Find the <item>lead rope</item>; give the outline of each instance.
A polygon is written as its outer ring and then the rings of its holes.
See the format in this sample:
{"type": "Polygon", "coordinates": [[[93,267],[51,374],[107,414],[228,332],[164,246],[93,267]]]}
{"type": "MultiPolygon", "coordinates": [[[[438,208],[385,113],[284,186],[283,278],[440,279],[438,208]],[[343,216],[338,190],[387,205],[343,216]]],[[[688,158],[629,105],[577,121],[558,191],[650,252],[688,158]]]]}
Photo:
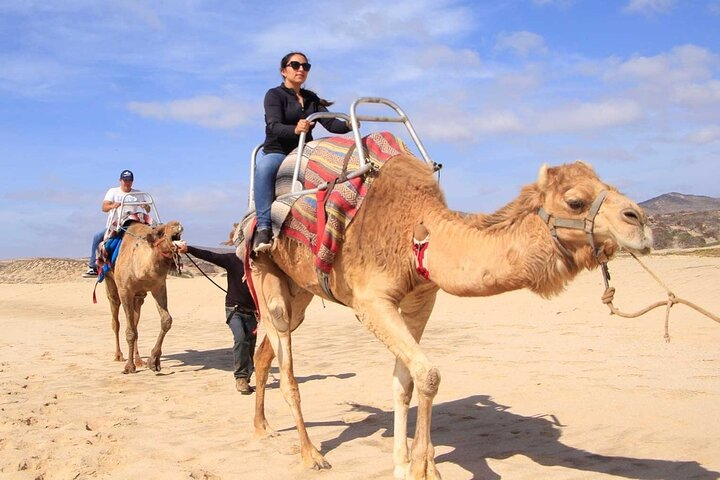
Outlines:
{"type": "Polygon", "coordinates": [[[204,272],[196,262],[186,253],[185,252],[185,257],[196,267],[201,274],[217,287],[221,290],[227,294],[228,292],[223,287],[218,284],[204,272]]]}
{"type": "Polygon", "coordinates": [[[625,313],[615,307],[612,302],[616,288],[609,286],[610,276],[606,261],[601,264],[604,282],[606,289],[601,298],[603,303],[607,304],[611,313],[626,318],[636,318],[654,309],[664,305],[666,306],[664,339],[668,342],[670,341],[669,328],[669,317],[671,307],[676,304],[683,304],[701,313],[716,322],[720,323],[720,317],[685,299],[678,297],[632,252],[627,252],[666,290],[668,297],[666,301],[658,301],[634,313],[625,313]]]}

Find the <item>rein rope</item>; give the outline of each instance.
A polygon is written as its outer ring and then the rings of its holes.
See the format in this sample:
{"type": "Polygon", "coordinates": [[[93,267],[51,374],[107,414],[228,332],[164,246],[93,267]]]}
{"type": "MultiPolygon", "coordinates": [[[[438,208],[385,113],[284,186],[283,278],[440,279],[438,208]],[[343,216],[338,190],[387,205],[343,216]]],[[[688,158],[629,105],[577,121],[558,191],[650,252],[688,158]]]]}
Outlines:
{"type": "Polygon", "coordinates": [[[658,307],[666,306],[665,325],[664,337],[666,342],[670,342],[669,327],[669,317],[672,306],[676,304],[683,304],[701,313],[720,324],[720,317],[685,299],[678,297],[632,252],[627,251],[667,292],[668,300],[656,302],[643,309],[633,313],[622,312],[613,305],[615,289],[609,285],[610,275],[606,259],[602,261],[600,248],[595,245],[593,234],[595,218],[608,192],[603,190],[595,199],[584,219],[572,219],[558,218],[548,213],[541,207],[537,213],[547,225],[554,240],[562,252],[569,257],[573,256],[562,244],[558,237],[556,228],[565,228],[581,230],[585,232],[589,243],[594,251],[594,255],[600,264],[606,289],[601,298],[602,302],[607,305],[611,313],[626,318],[636,318],[658,307]]]}
{"type": "Polygon", "coordinates": [[[626,313],[616,308],[612,303],[615,291],[615,288],[609,286],[610,276],[606,261],[601,264],[604,282],[606,289],[601,298],[602,302],[606,304],[610,310],[611,314],[615,314],[624,318],[636,318],[654,309],[662,306],[666,306],[664,339],[668,342],[670,341],[669,328],[669,317],[672,306],[676,304],[683,304],[695,310],[720,324],[720,317],[685,299],[678,297],[632,252],[628,252],[665,290],[668,296],[667,300],[656,302],[634,313],[626,313]]]}
{"type": "Polygon", "coordinates": [[[221,290],[227,294],[228,292],[207,275],[193,259],[186,253],[185,254],[185,255],[190,261],[200,272],[204,276],[212,283],[221,290]]]}

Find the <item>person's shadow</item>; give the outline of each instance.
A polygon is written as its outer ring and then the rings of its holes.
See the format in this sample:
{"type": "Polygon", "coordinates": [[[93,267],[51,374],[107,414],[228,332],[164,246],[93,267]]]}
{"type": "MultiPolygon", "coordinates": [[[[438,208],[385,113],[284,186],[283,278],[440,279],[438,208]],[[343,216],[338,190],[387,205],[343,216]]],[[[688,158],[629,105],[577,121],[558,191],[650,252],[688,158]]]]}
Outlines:
{"type": "MultiPolygon", "coordinates": [[[[233,356],[231,348],[221,348],[217,349],[199,351],[195,350],[187,350],[181,353],[177,353],[168,355],[162,355],[162,360],[175,360],[180,362],[180,366],[196,367],[197,371],[213,369],[226,371],[230,372],[233,371],[233,356]]],[[[332,378],[344,379],[354,377],[356,373],[343,373],[339,374],[328,375],[316,374],[303,377],[296,377],[298,384],[304,383],[310,381],[332,378]]],[[[274,388],[279,387],[279,371],[278,367],[271,367],[270,372],[271,376],[266,388],[274,388]]]]}
{"type": "MultiPolygon", "coordinates": [[[[499,480],[501,476],[493,472],[486,459],[505,459],[515,455],[523,455],[542,466],[559,466],[585,472],[595,472],[632,479],[655,480],[720,480],[720,472],[707,470],[694,460],[677,461],[602,455],[570,446],[560,442],[562,424],[554,415],[524,416],[511,413],[508,406],[497,404],[487,395],[476,395],[461,399],[438,404],[433,407],[432,430],[433,445],[452,447],[452,451],[436,456],[436,462],[441,472],[443,462],[453,463],[472,473],[474,479],[499,480]]],[[[385,438],[392,436],[393,412],[362,405],[352,404],[352,411],[370,413],[364,420],[348,424],[343,422],[305,423],[308,427],[323,425],[347,426],[338,436],[322,443],[320,449],[324,454],[353,439],[368,437],[379,430],[385,438]]],[[[409,417],[408,433],[414,433],[416,408],[412,408],[409,417]]]]}

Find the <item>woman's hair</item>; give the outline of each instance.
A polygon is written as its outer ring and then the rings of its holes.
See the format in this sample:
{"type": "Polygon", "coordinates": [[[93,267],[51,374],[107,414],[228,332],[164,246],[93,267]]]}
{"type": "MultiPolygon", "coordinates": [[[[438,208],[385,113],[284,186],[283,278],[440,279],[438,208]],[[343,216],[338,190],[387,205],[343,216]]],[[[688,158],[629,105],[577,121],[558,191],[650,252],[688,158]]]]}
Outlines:
{"type": "MultiPolygon", "coordinates": [[[[281,59],[280,64],[280,68],[281,70],[287,67],[291,57],[295,55],[301,55],[309,62],[308,56],[302,52],[294,51],[296,52],[291,52],[287,54],[281,59]]],[[[328,107],[334,104],[334,102],[318,97],[319,104],[327,108],[328,107]]],[[[316,95],[315,92],[310,92],[316,95]]]]}
{"type": "Polygon", "coordinates": [[[291,52],[287,54],[281,59],[280,65],[280,69],[282,69],[286,67],[289,62],[291,57],[295,55],[299,55],[303,56],[306,60],[307,61],[309,61],[307,56],[304,53],[300,52],[291,52]]]}

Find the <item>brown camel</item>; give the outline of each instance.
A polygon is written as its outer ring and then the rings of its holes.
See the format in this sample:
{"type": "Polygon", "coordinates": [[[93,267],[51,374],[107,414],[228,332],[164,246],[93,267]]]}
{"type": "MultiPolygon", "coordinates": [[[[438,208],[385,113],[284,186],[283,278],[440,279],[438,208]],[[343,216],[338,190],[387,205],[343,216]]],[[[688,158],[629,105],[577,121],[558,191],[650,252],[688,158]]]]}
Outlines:
{"type": "Polygon", "coordinates": [[[138,352],[138,327],[141,309],[148,291],[154,297],[161,320],[161,330],[147,364],[152,371],[160,371],[160,360],[162,343],[172,324],[172,318],[168,311],[167,300],[166,278],[169,271],[176,266],[175,259],[176,249],[172,241],[180,240],[183,227],[178,221],[172,221],[153,227],[140,223],[133,223],[127,228],[113,269],[109,271],[105,278],[106,292],[110,304],[116,348],[115,361],[124,361],[119,342],[119,308],[122,303],[127,322],[126,333],[129,354],[123,373],[135,373],[137,367],[145,366],[138,352]]]}
{"type": "MultiPolygon", "coordinates": [[[[388,160],[371,187],[360,211],[350,224],[328,280],[333,297],[353,309],[356,316],[396,357],[393,385],[394,401],[394,476],[404,479],[439,479],[430,432],[432,401],[438,390],[441,376],[418,345],[430,315],[439,289],[457,296],[487,296],[527,287],[545,298],[559,293],[583,269],[591,269],[612,256],[619,247],[642,253],[648,253],[653,242],[643,210],[612,187],[600,181],[590,166],[581,162],[550,168],[543,166],[536,183],[524,186],[518,198],[493,214],[463,214],[449,210],[430,168],[416,158],[402,154],[388,160]],[[410,450],[407,439],[407,417],[413,387],[417,387],[418,403],[416,429],[410,450]],[[579,219],[580,225],[588,224],[588,232],[567,228],[551,229],[548,225],[563,226],[563,219],[579,219]],[[429,241],[422,255],[415,253],[413,239],[429,241]]],[[[303,421],[298,386],[293,374],[291,332],[303,322],[305,309],[315,294],[325,297],[314,268],[312,252],[305,246],[281,234],[269,253],[259,255],[252,264],[252,278],[257,290],[262,322],[267,334],[255,356],[257,392],[254,427],[259,435],[274,435],[264,415],[264,394],[271,360],[277,355],[281,372],[280,389],[296,420],[303,463],[314,470],[331,467],[310,440],[303,421]]]]}

